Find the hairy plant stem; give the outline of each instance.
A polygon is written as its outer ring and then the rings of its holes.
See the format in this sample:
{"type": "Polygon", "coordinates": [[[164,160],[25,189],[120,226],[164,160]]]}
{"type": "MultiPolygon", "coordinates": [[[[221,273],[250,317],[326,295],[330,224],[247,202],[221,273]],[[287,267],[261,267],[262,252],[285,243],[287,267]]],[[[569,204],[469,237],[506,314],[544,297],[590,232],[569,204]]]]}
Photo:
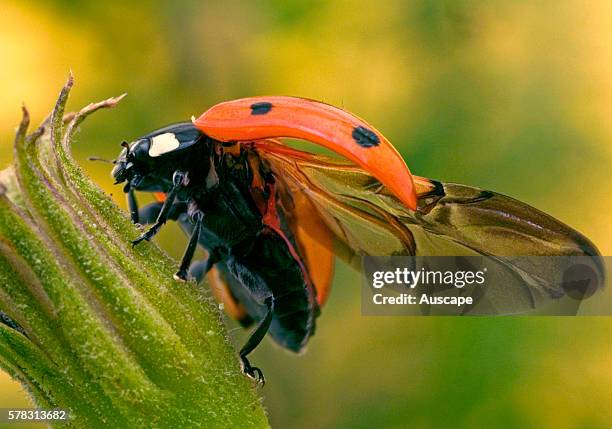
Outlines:
{"type": "Polygon", "coordinates": [[[28,136],[29,116],[26,108],[16,135],[14,165],[0,175],[0,310],[4,316],[0,325],[0,366],[24,385],[39,407],[68,409],[71,419],[58,425],[73,427],[266,427],[268,423],[256,391],[240,370],[236,354],[228,341],[217,307],[205,290],[193,283],[178,283],[172,277],[176,263],[154,244],[146,243],[133,249],[129,242],[140,233],[129,219],[100,188],[91,182],[71,156],[70,147],[75,131],[89,115],[101,109],[115,106],[123,97],[112,98],[87,106],[77,113],[65,115],[65,106],[74,81],[70,76],[50,117],[36,130],[28,136]]]}

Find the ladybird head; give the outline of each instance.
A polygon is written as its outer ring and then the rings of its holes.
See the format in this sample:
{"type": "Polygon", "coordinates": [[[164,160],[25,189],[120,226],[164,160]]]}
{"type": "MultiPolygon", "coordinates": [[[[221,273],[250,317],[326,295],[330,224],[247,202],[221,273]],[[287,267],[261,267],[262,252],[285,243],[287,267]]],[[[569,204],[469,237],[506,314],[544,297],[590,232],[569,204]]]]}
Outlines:
{"type": "Polygon", "coordinates": [[[130,182],[134,175],[139,169],[135,166],[139,163],[136,159],[134,150],[136,143],[129,144],[125,141],[120,144],[124,148],[117,159],[113,161],[115,165],[112,171],[112,175],[115,180],[115,184],[126,182],[130,182]]]}
{"type": "Polygon", "coordinates": [[[189,161],[190,157],[184,152],[190,148],[194,147],[196,143],[200,142],[204,136],[190,123],[181,123],[160,129],[146,135],[130,143],[122,142],[123,149],[118,157],[114,162],[115,166],[111,172],[116,184],[127,182],[124,188],[126,192],[131,188],[140,190],[165,192],[172,182],[172,176],[175,170],[182,168],[184,163],[189,161]]]}

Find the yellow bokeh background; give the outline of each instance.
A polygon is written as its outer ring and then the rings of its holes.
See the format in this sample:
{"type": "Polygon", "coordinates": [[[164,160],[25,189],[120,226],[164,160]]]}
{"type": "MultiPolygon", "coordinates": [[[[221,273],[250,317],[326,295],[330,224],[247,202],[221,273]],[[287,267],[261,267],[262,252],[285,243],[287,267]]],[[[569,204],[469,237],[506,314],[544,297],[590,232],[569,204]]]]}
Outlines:
{"type": "MultiPolygon", "coordinates": [[[[154,128],[197,115],[216,102],[250,95],[283,94],[319,99],[354,112],[376,126],[398,147],[414,174],[488,188],[521,199],[557,217],[592,238],[603,254],[612,256],[612,3],[608,1],[418,0],[354,1],[293,0],[225,1],[21,1],[3,0],[0,6],[0,166],[7,166],[12,156],[12,136],[24,101],[38,122],[47,114],[70,69],[77,76],[71,107],[126,92],[128,96],[115,111],[99,113],[83,127],[74,150],[91,176],[123,205],[120,189],[113,187],[107,165],[86,162],[87,156],[115,157],[122,139],[130,140],[154,128]]],[[[340,265],[331,297],[324,310],[307,354],[296,358],[266,342],[252,357],[265,371],[269,382],[262,392],[274,427],[544,427],[607,427],[612,421],[612,322],[606,318],[376,318],[360,316],[358,275],[340,265]]],[[[28,401],[18,385],[2,375],[0,379],[0,407],[26,406],[28,401]]],[[[171,239],[178,229],[171,227],[158,239],[172,255],[179,256],[185,243],[171,239]]],[[[235,341],[240,344],[245,333],[229,322],[235,341]]]]}

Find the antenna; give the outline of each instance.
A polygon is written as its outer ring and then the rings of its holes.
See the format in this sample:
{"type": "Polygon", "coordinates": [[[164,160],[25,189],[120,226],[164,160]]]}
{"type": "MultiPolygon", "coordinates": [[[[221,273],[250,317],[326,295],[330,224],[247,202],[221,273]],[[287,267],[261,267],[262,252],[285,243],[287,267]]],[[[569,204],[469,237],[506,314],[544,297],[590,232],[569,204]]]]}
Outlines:
{"type": "Polygon", "coordinates": [[[116,164],[116,160],[110,160],[102,158],[95,156],[87,157],[88,161],[98,161],[112,164],[116,164]]]}

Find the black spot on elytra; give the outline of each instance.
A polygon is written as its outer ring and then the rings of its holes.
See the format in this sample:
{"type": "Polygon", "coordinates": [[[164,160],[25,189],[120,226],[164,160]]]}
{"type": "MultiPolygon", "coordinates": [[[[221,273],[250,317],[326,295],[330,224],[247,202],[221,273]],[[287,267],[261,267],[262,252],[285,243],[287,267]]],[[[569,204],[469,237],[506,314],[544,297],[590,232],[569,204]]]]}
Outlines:
{"type": "Polygon", "coordinates": [[[356,143],[362,147],[368,148],[380,145],[380,140],[378,136],[371,130],[362,126],[359,126],[353,129],[352,136],[356,143]]]}
{"type": "Polygon", "coordinates": [[[252,110],[251,115],[264,115],[268,113],[272,108],[272,104],[268,102],[257,102],[259,103],[255,103],[250,106],[251,110],[252,110]]]}

